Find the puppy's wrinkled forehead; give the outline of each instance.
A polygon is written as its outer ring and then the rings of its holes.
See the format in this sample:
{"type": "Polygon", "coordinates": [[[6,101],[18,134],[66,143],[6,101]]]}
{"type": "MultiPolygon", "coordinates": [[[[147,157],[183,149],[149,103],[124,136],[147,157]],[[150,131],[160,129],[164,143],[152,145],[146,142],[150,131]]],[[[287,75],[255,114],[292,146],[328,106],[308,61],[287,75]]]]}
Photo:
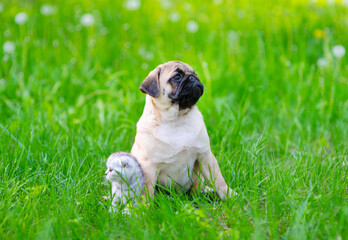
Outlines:
{"type": "Polygon", "coordinates": [[[169,77],[175,73],[179,73],[183,75],[187,74],[191,73],[190,74],[194,73],[193,69],[187,64],[181,62],[175,61],[170,61],[172,62],[168,62],[162,65],[161,70],[161,77],[169,77]]]}

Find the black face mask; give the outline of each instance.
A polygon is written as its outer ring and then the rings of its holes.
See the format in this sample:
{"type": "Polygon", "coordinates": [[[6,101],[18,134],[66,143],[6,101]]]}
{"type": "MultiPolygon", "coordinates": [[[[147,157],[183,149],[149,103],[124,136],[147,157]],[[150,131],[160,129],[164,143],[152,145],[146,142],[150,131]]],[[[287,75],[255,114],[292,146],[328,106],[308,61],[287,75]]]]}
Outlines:
{"type": "Polygon", "coordinates": [[[203,84],[200,82],[198,78],[192,75],[191,75],[184,78],[183,78],[178,87],[175,93],[169,96],[172,100],[173,103],[175,103],[179,104],[179,109],[184,109],[192,107],[199,99],[202,95],[204,90],[203,84]]]}

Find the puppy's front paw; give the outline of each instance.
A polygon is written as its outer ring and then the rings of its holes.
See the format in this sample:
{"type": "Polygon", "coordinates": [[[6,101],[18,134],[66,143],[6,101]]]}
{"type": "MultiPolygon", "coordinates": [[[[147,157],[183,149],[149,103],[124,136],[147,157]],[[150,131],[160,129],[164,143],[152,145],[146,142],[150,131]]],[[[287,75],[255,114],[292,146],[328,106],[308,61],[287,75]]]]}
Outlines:
{"type": "Polygon", "coordinates": [[[228,187],[226,188],[218,191],[218,194],[221,199],[221,200],[226,201],[227,198],[231,198],[236,196],[239,194],[230,188],[228,187]]]}
{"type": "Polygon", "coordinates": [[[213,194],[215,192],[214,189],[208,186],[206,186],[200,191],[204,194],[213,194]]]}

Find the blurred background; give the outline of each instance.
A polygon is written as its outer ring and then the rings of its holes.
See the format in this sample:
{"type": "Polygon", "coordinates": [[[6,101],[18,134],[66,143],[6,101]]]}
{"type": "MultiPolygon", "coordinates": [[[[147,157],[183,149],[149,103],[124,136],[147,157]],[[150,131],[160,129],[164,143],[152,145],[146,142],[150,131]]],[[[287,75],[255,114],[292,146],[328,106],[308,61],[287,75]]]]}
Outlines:
{"type": "MultiPolygon", "coordinates": [[[[267,125],[266,135],[270,133],[272,145],[269,149],[284,151],[294,145],[305,142],[329,149],[342,146],[342,139],[347,140],[347,134],[348,106],[347,97],[348,89],[346,48],[348,43],[348,1],[226,1],[222,0],[206,1],[144,1],[136,0],[114,1],[1,1],[0,6],[1,23],[0,28],[1,61],[0,76],[0,121],[10,132],[17,131],[22,118],[23,128],[27,130],[42,126],[56,133],[75,129],[77,133],[84,131],[90,132],[87,136],[103,142],[113,128],[113,148],[129,150],[135,133],[135,124],[141,114],[145,97],[137,88],[151,70],[161,63],[172,60],[178,60],[191,64],[205,86],[205,93],[199,103],[211,130],[219,126],[227,126],[233,137],[225,139],[230,147],[237,146],[250,140],[250,136],[259,136],[267,125]]],[[[213,133],[219,139],[224,138],[227,132],[213,133]]]]}

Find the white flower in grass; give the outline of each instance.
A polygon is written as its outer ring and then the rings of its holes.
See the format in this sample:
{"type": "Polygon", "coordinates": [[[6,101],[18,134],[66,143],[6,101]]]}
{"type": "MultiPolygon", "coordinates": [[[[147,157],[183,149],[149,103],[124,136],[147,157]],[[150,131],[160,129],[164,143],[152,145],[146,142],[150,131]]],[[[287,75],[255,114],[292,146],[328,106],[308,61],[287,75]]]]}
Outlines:
{"type": "Polygon", "coordinates": [[[161,0],[160,3],[162,8],[165,9],[170,9],[172,7],[173,3],[169,0],[161,0]]]}
{"type": "Polygon", "coordinates": [[[146,52],[145,48],[141,47],[140,49],[139,47],[138,53],[143,56],[147,53],[146,52]]]}
{"type": "Polygon", "coordinates": [[[216,5],[218,5],[222,4],[223,1],[221,0],[215,0],[212,2],[216,5]]]}
{"type": "Polygon", "coordinates": [[[186,2],[185,2],[183,6],[185,11],[188,12],[192,10],[192,5],[190,3],[186,2]]]}
{"type": "Polygon", "coordinates": [[[4,43],[3,47],[3,51],[6,53],[11,53],[15,51],[15,44],[13,42],[9,41],[8,41],[4,43]]]}
{"type": "Polygon", "coordinates": [[[246,15],[244,10],[240,9],[237,11],[237,16],[239,19],[243,19],[245,16],[246,15]]]}
{"type": "Polygon", "coordinates": [[[56,7],[49,4],[43,4],[40,9],[41,14],[45,16],[47,16],[55,14],[57,9],[56,8],[56,7]]]}
{"type": "Polygon", "coordinates": [[[176,12],[171,12],[169,15],[169,20],[173,22],[177,22],[179,21],[181,17],[180,13],[176,12]]]}
{"type": "Polygon", "coordinates": [[[15,22],[19,25],[23,25],[26,21],[27,23],[28,17],[28,15],[24,12],[20,12],[22,13],[18,13],[15,17],[15,22]]]}
{"type": "Polygon", "coordinates": [[[0,14],[3,10],[3,5],[4,4],[0,3],[0,14]]]}
{"type": "Polygon", "coordinates": [[[186,24],[186,28],[188,32],[192,33],[196,33],[198,31],[199,27],[198,23],[196,21],[192,20],[190,21],[186,24]]]}
{"type": "Polygon", "coordinates": [[[317,65],[319,68],[323,68],[328,66],[328,61],[324,58],[319,58],[317,61],[317,65]]]}
{"type": "MultiPolygon", "coordinates": [[[[5,86],[7,83],[5,79],[0,79],[0,86],[3,85],[1,86],[5,86]]],[[[344,165],[343,164],[343,166],[344,166],[344,165]]]]}
{"type": "Polygon", "coordinates": [[[229,30],[227,33],[228,40],[232,43],[236,42],[237,41],[239,37],[238,33],[233,30],[229,30]]]}
{"type": "Polygon", "coordinates": [[[127,10],[134,11],[139,9],[141,5],[141,4],[140,0],[126,0],[125,4],[124,5],[127,10]]]}
{"type": "Polygon", "coordinates": [[[144,58],[148,60],[152,60],[154,58],[154,54],[151,52],[146,52],[146,55],[145,53],[144,58]]]}
{"type": "Polygon", "coordinates": [[[125,24],[124,23],[122,27],[124,28],[122,29],[126,31],[130,29],[130,24],[126,23],[125,24]]]}
{"type": "Polygon", "coordinates": [[[52,43],[52,44],[54,48],[58,48],[59,46],[59,40],[55,39],[52,43]]]}
{"type": "Polygon", "coordinates": [[[89,13],[85,13],[87,14],[83,14],[81,17],[80,22],[83,26],[87,27],[92,26],[95,24],[95,20],[93,15],[89,13]]]}
{"type": "Polygon", "coordinates": [[[29,37],[31,36],[26,36],[24,39],[23,43],[27,44],[28,43],[29,43],[31,38],[29,37]]]}
{"type": "Polygon", "coordinates": [[[341,45],[337,45],[332,48],[333,55],[337,58],[341,58],[345,55],[346,51],[344,47],[341,45]]]}
{"type": "Polygon", "coordinates": [[[343,0],[342,4],[347,7],[348,7],[348,0],[343,0]]]}

